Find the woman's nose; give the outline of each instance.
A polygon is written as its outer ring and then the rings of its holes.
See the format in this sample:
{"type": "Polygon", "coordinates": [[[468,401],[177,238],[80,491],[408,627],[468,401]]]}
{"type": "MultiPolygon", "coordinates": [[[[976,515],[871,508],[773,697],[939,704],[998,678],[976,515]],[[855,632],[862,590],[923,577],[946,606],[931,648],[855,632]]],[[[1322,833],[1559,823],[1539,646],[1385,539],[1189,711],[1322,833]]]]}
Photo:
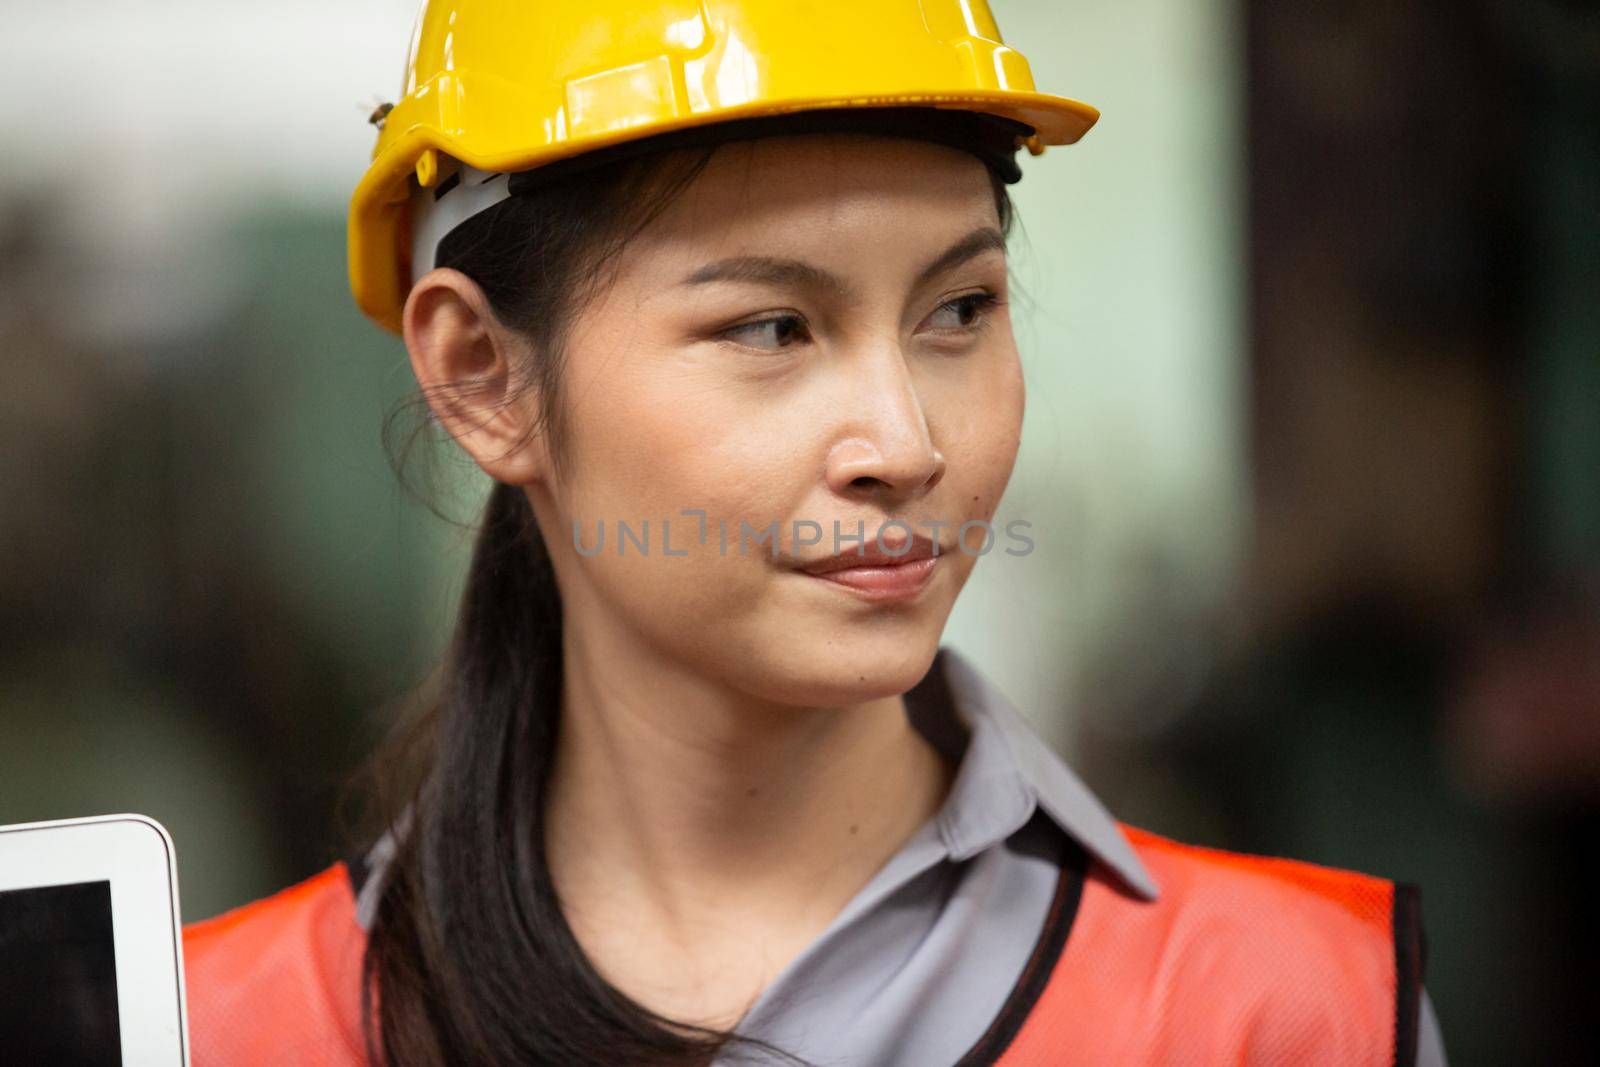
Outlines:
{"type": "Polygon", "coordinates": [[[849,408],[858,414],[842,423],[840,438],[828,454],[827,477],[831,489],[843,495],[859,495],[864,492],[890,493],[899,498],[912,498],[932,488],[941,479],[947,462],[933,442],[925,412],[904,358],[897,350],[879,361],[879,373],[865,374],[859,362],[852,369],[857,375],[849,387],[856,401],[849,408]]]}

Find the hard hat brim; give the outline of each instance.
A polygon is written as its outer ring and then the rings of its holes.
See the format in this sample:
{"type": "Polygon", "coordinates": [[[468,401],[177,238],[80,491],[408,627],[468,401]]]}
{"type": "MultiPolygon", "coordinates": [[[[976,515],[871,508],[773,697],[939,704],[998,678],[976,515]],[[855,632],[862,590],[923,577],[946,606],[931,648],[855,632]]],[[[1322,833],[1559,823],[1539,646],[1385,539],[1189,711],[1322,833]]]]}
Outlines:
{"type": "Polygon", "coordinates": [[[402,257],[410,246],[406,206],[413,176],[429,153],[440,153],[484,171],[509,172],[528,170],[562,159],[651,135],[742,118],[821,109],[906,106],[946,108],[990,114],[1024,123],[1036,132],[1029,150],[1041,153],[1045,146],[1071,144],[1080,139],[1099,118],[1099,111],[1087,103],[1047,93],[975,89],[959,93],[914,95],[904,94],[756,103],[579,137],[495,153],[443,132],[448,124],[424,120],[402,104],[390,111],[385,123],[412,120],[397,134],[392,128],[351,198],[347,236],[349,281],[359,309],[397,336],[401,331],[401,313],[411,282],[411,267],[402,257]]]}

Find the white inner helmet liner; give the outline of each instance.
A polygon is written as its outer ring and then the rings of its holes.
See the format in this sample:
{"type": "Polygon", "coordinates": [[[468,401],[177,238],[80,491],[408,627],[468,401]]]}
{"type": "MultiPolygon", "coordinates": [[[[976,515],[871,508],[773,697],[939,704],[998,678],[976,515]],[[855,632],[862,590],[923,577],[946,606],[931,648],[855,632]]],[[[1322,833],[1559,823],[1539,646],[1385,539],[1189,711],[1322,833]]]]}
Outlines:
{"type": "Polygon", "coordinates": [[[412,284],[434,268],[438,246],[446,235],[466,220],[510,197],[508,175],[503,172],[488,172],[456,162],[455,171],[441,179],[433,188],[414,187],[411,195],[412,225],[412,284]]]}

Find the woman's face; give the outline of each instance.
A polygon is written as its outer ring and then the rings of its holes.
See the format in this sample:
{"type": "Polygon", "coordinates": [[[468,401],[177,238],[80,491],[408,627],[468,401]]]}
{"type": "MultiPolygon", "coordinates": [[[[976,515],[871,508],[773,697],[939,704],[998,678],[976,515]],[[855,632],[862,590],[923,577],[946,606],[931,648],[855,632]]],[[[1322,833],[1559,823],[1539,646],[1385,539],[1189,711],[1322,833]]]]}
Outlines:
{"type": "Polygon", "coordinates": [[[604,653],[664,655],[743,692],[784,703],[834,705],[902,693],[927,671],[956,596],[965,583],[1015,462],[1024,408],[1024,386],[1008,313],[1006,261],[989,173],[979,159],[955,148],[859,135],[807,135],[725,145],[688,190],[621,255],[614,279],[574,318],[561,378],[571,480],[542,477],[527,488],[556,564],[569,630],[604,653]],[[868,551],[904,552],[908,532],[937,546],[937,559],[856,576],[819,577],[799,566],[831,556],[848,563],[860,549],[859,532],[868,551]]]}

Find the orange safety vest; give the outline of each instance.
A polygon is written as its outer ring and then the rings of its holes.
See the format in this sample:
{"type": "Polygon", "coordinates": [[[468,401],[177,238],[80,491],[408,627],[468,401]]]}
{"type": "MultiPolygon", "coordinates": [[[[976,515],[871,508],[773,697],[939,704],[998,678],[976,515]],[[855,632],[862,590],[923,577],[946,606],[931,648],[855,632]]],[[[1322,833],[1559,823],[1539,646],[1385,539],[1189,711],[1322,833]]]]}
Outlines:
{"type": "MultiPolygon", "coordinates": [[[[1346,870],[1183,844],[1125,824],[1118,824],[1162,891],[1155,902],[1131,896],[1098,864],[1066,866],[1039,942],[1008,1004],[961,1067],[1223,1067],[1227,1065],[1409,1067],[1414,1063],[1425,950],[1415,887],[1346,870]]],[[[297,886],[184,930],[189,1026],[195,1067],[298,1064],[310,1067],[357,1067],[365,1062],[360,1027],[360,969],[364,942],[347,868],[341,862],[297,886]]]]}

